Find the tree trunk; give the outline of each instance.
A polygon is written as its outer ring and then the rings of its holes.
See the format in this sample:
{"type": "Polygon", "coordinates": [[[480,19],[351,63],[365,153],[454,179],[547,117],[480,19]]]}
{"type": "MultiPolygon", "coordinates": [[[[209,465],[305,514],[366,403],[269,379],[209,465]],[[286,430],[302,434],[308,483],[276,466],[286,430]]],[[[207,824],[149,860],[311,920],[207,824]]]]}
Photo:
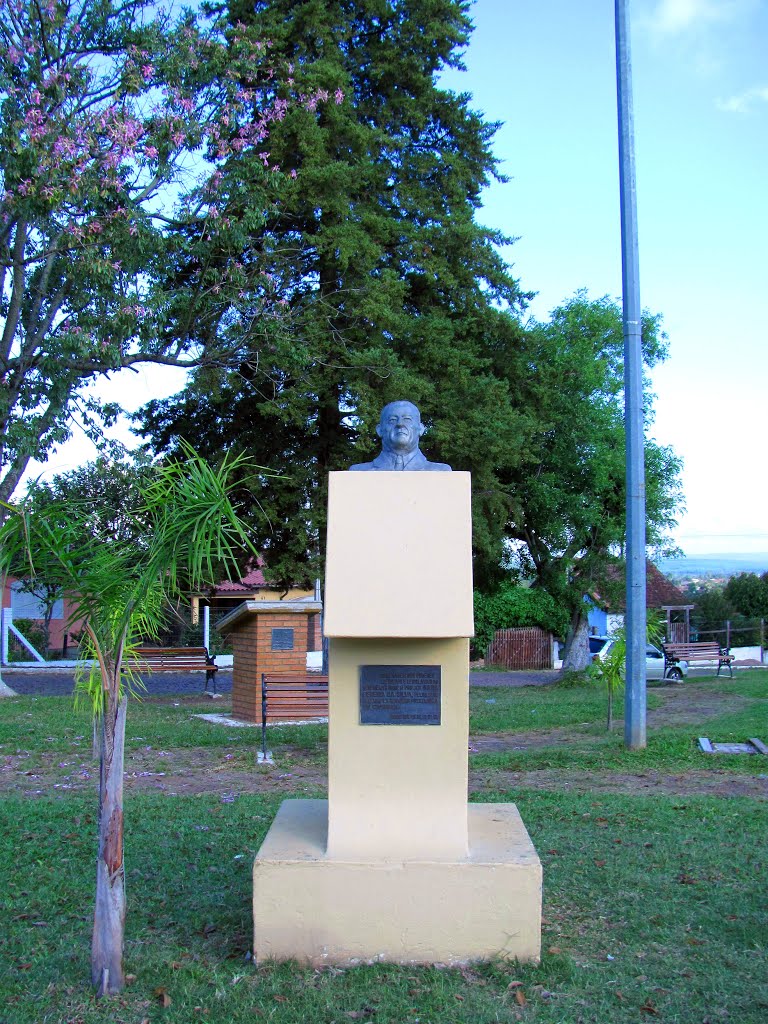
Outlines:
{"type": "Polygon", "coordinates": [[[97,990],[97,997],[121,991],[124,986],[123,953],[125,911],[125,883],[123,853],[123,778],[124,750],[127,697],[123,696],[115,710],[113,701],[109,701],[103,717],[100,777],[99,836],[94,923],[91,961],[92,981],[97,990]]]}
{"type": "Polygon", "coordinates": [[[585,670],[589,665],[588,624],[586,608],[583,612],[579,609],[572,614],[570,627],[563,659],[563,671],[572,671],[576,672],[585,670]]]}

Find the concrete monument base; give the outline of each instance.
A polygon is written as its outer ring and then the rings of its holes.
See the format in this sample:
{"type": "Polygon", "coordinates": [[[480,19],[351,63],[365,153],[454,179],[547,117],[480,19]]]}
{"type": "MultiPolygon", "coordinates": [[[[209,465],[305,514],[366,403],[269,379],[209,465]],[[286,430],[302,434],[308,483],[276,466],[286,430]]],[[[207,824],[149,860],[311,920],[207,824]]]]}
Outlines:
{"type": "Polygon", "coordinates": [[[542,869],[540,861],[514,804],[469,804],[469,851],[466,857],[452,861],[332,858],[327,855],[328,801],[297,799],[283,803],[254,863],[254,956],[258,961],[295,959],[317,966],[372,962],[460,964],[493,957],[537,961],[540,955],[542,869]]]}

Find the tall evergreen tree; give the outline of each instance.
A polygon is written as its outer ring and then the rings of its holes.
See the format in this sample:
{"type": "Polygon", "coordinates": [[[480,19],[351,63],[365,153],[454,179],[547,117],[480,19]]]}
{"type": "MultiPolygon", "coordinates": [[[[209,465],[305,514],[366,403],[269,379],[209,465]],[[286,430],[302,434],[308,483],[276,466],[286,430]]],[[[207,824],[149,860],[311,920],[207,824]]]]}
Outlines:
{"type": "MultiPolygon", "coordinates": [[[[478,576],[498,565],[504,516],[494,506],[496,466],[514,459],[521,416],[509,403],[507,382],[493,374],[487,354],[493,346],[513,345],[520,329],[512,314],[524,300],[498,248],[512,240],[475,222],[482,189],[498,172],[490,147],[496,127],[470,108],[470,98],[440,87],[440,70],[457,66],[471,29],[466,2],[449,0],[254,0],[230,4],[230,19],[255,26],[259,37],[271,40],[273,57],[292,68],[283,88],[328,100],[294,105],[270,132],[268,161],[284,169],[299,168],[258,238],[259,251],[272,259],[272,285],[287,311],[281,320],[239,319],[241,358],[239,370],[205,368],[180,397],[150,404],[142,420],[158,451],[172,449],[183,436],[205,452],[247,448],[257,462],[283,474],[283,480],[270,482],[271,532],[261,538],[271,571],[284,580],[316,575],[324,523],[326,474],[369,456],[376,449],[374,428],[382,403],[403,396],[417,402],[429,427],[424,444],[431,457],[474,472],[478,576]]],[[[248,215],[251,198],[242,164],[229,169],[236,176],[224,216],[234,223],[248,215]]],[[[203,345],[211,340],[211,319],[202,316],[188,327],[203,345]]]]}

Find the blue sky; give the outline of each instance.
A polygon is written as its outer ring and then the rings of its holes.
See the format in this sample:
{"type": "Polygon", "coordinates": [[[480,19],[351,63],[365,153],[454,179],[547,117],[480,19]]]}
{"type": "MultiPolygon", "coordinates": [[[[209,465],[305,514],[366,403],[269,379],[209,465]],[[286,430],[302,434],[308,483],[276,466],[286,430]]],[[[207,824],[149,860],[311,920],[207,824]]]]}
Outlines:
{"type": "MultiPolygon", "coordinates": [[[[650,311],[662,313],[670,344],[670,360],[655,372],[656,418],[652,434],[684,458],[683,482],[687,506],[675,538],[686,554],[768,551],[768,466],[766,462],[768,383],[768,329],[766,325],[768,208],[768,5],[762,0],[634,0],[630,3],[642,302],[650,311]]],[[[621,287],[613,3],[608,0],[476,0],[471,9],[475,30],[465,57],[466,73],[445,76],[447,85],[473,94],[473,105],[491,120],[503,122],[493,147],[510,182],[489,188],[479,220],[520,239],[507,253],[524,288],[538,292],[529,312],[539,319],[581,287],[592,296],[620,296],[621,287]]],[[[170,393],[182,385],[181,375],[166,375],[163,385],[155,368],[138,374],[120,375],[105,391],[119,401],[132,389],[136,406],[151,394],[170,393]]],[[[81,447],[69,446],[45,468],[55,472],[93,456],[81,447]]]]}
{"type": "MultiPolygon", "coordinates": [[[[768,4],[755,0],[634,0],[630,6],[637,173],[641,300],[646,308],[663,314],[671,356],[654,374],[657,416],[652,432],[660,443],[672,445],[684,461],[683,483],[688,507],[675,536],[685,553],[768,551],[768,470],[765,457],[768,434],[768,330],[766,326],[768,219],[768,4]]],[[[494,149],[510,182],[490,187],[481,216],[483,222],[521,237],[507,252],[524,287],[538,292],[530,312],[539,319],[582,286],[594,297],[621,294],[614,24],[614,5],[608,0],[478,0],[471,6],[475,30],[465,58],[467,73],[446,78],[451,86],[473,93],[474,105],[491,120],[503,121],[494,149]]]]}

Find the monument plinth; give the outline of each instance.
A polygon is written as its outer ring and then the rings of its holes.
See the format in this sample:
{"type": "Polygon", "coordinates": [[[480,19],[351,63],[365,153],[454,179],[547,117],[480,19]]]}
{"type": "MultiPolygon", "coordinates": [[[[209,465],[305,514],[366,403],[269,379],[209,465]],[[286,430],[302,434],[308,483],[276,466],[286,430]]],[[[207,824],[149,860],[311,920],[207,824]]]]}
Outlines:
{"type": "Polygon", "coordinates": [[[537,960],[540,950],[541,865],[514,804],[467,804],[469,637],[473,634],[470,482],[469,473],[332,473],[330,477],[324,632],[329,638],[329,799],[284,801],[254,865],[255,956],[259,959],[274,958],[338,964],[379,960],[406,963],[459,963],[494,956],[537,960]]]}

